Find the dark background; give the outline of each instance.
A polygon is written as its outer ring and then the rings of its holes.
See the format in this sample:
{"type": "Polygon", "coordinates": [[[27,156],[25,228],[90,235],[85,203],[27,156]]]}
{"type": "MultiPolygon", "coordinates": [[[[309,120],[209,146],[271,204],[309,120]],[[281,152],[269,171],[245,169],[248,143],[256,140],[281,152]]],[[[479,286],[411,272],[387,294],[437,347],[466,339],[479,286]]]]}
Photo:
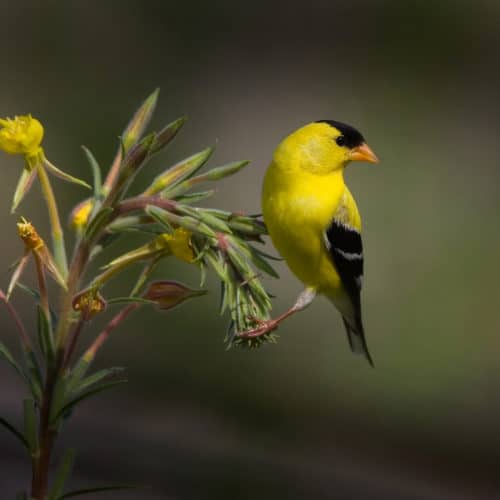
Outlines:
{"type": "MultiPolygon", "coordinates": [[[[162,90],[154,128],[187,113],[190,120],[174,144],[139,180],[139,187],[156,172],[203,147],[218,143],[212,165],[238,159],[252,159],[251,165],[239,175],[220,184],[214,205],[235,210],[259,211],[261,180],[274,148],[284,135],[307,122],[328,117],[358,126],[382,162],[377,166],[350,166],[346,175],[364,218],[366,276],[363,297],[366,329],[376,369],[350,354],[339,316],[323,298],[280,328],[280,343],[255,352],[225,351],[222,341],[228,318],[218,318],[216,280],[210,282],[212,294],[165,315],[144,308],[104,348],[98,364],[128,366],[129,385],[85,404],[67,427],[61,444],[79,449],[73,486],[128,480],[149,486],[144,491],[98,496],[92,498],[177,499],[500,499],[499,282],[498,118],[500,3],[492,1],[313,1],[305,2],[250,2],[94,1],[0,2],[0,117],[32,112],[46,127],[44,146],[50,159],[68,172],[91,178],[79,145],[89,145],[103,166],[110,163],[122,128],[139,102],[158,85],[162,90]]],[[[21,159],[0,155],[2,181],[0,203],[2,288],[9,282],[7,268],[23,250],[15,234],[16,216],[9,215],[10,200],[22,165],[21,159]]],[[[9,498],[29,480],[29,464],[10,435],[0,431],[0,498],[9,498]]],[[[20,419],[22,389],[4,364],[0,366],[0,415],[20,419]]],[[[291,304],[301,286],[280,263],[281,280],[268,280],[278,312],[291,304]]],[[[36,189],[18,212],[31,218],[47,237],[46,211],[36,189]]],[[[192,267],[174,262],[161,267],[158,276],[180,278],[195,288],[199,277],[192,267]]],[[[82,195],[82,189],[54,181],[65,214],[82,195]]],[[[0,338],[11,346],[16,333],[2,311],[0,338]]],[[[18,294],[13,301],[34,325],[31,300],[18,294]]],[[[117,281],[108,293],[120,294],[127,281],[117,281]]]]}

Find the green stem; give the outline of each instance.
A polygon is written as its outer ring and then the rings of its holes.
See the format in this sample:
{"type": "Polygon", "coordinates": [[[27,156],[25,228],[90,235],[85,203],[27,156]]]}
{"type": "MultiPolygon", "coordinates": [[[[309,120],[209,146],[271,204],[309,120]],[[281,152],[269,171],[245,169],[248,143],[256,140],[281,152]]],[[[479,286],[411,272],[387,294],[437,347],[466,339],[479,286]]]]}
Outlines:
{"type": "Polygon", "coordinates": [[[43,195],[47,205],[51,228],[54,252],[54,257],[59,270],[64,277],[66,277],[68,272],[67,261],[64,239],[64,235],[61,224],[56,201],[52,187],[46,171],[43,166],[39,165],[37,171],[43,195]]]}

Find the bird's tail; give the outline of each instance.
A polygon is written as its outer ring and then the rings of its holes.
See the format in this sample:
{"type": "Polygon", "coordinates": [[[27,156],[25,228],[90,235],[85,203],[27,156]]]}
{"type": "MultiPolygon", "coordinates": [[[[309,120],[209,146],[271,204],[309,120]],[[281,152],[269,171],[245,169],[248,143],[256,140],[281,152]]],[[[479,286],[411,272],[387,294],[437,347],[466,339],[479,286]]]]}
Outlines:
{"type": "Polygon", "coordinates": [[[368,361],[373,368],[374,364],[371,356],[369,352],[365,337],[364,330],[362,323],[360,318],[355,321],[355,325],[352,325],[343,315],[343,320],[346,330],[349,342],[352,352],[358,354],[362,354],[368,361]]]}

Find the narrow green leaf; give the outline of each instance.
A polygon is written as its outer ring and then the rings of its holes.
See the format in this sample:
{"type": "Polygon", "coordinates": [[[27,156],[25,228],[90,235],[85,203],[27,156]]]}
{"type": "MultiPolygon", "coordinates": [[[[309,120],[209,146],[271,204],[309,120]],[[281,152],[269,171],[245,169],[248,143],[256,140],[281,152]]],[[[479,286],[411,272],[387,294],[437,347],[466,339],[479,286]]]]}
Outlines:
{"type": "Polygon", "coordinates": [[[231,241],[234,246],[250,261],[258,268],[263,271],[267,274],[276,278],[280,278],[278,274],[270,264],[260,254],[253,246],[249,245],[245,242],[240,241],[236,238],[232,238],[231,241]]]}
{"type": "Polygon", "coordinates": [[[112,485],[100,487],[96,487],[83,489],[69,492],[61,496],[58,500],[63,500],[77,496],[86,495],[86,494],[117,490],[136,489],[140,488],[140,486],[131,484],[118,484],[116,485],[112,485]]]}
{"type": "Polygon", "coordinates": [[[156,140],[156,135],[154,132],[147,135],[129,149],[121,163],[120,172],[117,180],[106,199],[108,205],[113,206],[117,200],[121,199],[125,194],[138,172],[144,167],[151,156],[152,148],[156,140]]]}
{"type": "Polygon", "coordinates": [[[165,147],[173,140],[184,124],[188,119],[185,117],[181,117],[167,125],[157,133],[155,144],[153,145],[151,153],[155,154],[165,147]]]}
{"type": "Polygon", "coordinates": [[[37,174],[36,168],[31,169],[31,171],[24,167],[16,187],[11,208],[11,213],[14,213],[24,197],[29,191],[37,174]]]}
{"type": "Polygon", "coordinates": [[[210,264],[218,275],[221,280],[225,282],[229,281],[227,266],[224,261],[221,262],[214,251],[210,249],[206,253],[206,257],[210,264]]]}
{"type": "Polygon", "coordinates": [[[159,89],[157,88],[149,95],[134,114],[132,118],[122,134],[122,140],[125,151],[126,152],[141,138],[149,123],[156,107],[159,93],[159,89]]]}
{"type": "Polygon", "coordinates": [[[24,435],[5,419],[1,417],[0,418],[0,425],[2,426],[13,434],[23,445],[28,451],[30,448],[29,444],[24,435]]]}
{"type": "Polygon", "coordinates": [[[216,235],[214,231],[204,223],[189,216],[180,216],[152,205],[145,208],[145,212],[159,222],[162,221],[173,225],[182,227],[192,232],[216,239],[216,235]]]}
{"type": "Polygon", "coordinates": [[[65,407],[66,401],[67,389],[69,381],[69,376],[68,375],[64,376],[60,376],[56,381],[53,393],[50,410],[49,416],[49,420],[51,423],[55,423],[57,419],[55,417],[59,415],[61,408],[65,407]]]}
{"type": "Polygon", "coordinates": [[[66,388],[67,394],[74,394],[82,378],[83,378],[91,364],[91,361],[87,361],[84,357],[81,357],[69,375],[67,384],[66,388]]]}
{"type": "Polygon", "coordinates": [[[102,196],[102,180],[101,169],[97,161],[91,151],[85,146],[81,146],[85,154],[92,171],[93,177],[93,194],[94,200],[98,201],[102,196]]]}
{"type": "Polygon", "coordinates": [[[113,207],[107,207],[99,210],[99,211],[87,226],[83,236],[86,240],[91,241],[95,238],[96,234],[105,226],[109,217],[113,211],[113,207]]]}
{"type": "Polygon", "coordinates": [[[55,420],[62,416],[74,408],[78,404],[91,397],[100,393],[106,390],[122,384],[128,381],[125,379],[119,379],[121,380],[112,381],[93,388],[76,397],[72,400],[67,403],[59,412],[55,417],[55,420]]]}
{"type": "Polygon", "coordinates": [[[250,163],[250,162],[246,160],[244,161],[240,161],[232,162],[222,166],[214,168],[204,173],[202,177],[206,180],[216,181],[221,179],[235,174],[250,163]]]}
{"type": "Polygon", "coordinates": [[[232,217],[228,222],[229,225],[233,230],[248,236],[258,236],[267,234],[267,229],[261,221],[247,217],[232,217]]]}
{"type": "Polygon", "coordinates": [[[195,177],[191,177],[188,179],[178,183],[167,189],[162,194],[167,198],[173,198],[183,194],[194,186],[200,183],[210,181],[216,181],[234,174],[250,163],[247,161],[240,161],[238,162],[233,162],[223,166],[212,169],[207,172],[195,177]]]}
{"type": "Polygon", "coordinates": [[[264,257],[267,259],[277,261],[281,261],[285,260],[283,258],[278,256],[274,256],[265,252],[258,248],[254,247],[252,247],[255,252],[264,257]]]}
{"type": "Polygon", "coordinates": [[[215,231],[227,233],[231,233],[232,232],[230,228],[227,223],[216,216],[202,209],[195,207],[191,207],[180,204],[176,206],[176,210],[178,213],[188,215],[194,218],[199,220],[215,231]]]}
{"type": "Polygon", "coordinates": [[[38,361],[34,352],[30,350],[24,350],[25,361],[29,374],[30,375],[26,374],[26,378],[30,387],[32,394],[37,402],[40,402],[42,397],[42,376],[38,361]]]}
{"type": "Polygon", "coordinates": [[[49,496],[49,500],[56,500],[60,499],[63,493],[65,484],[73,468],[76,452],[74,449],[68,449],[65,453],[62,459],[53,483],[49,496]]]}
{"type": "Polygon", "coordinates": [[[44,167],[51,173],[57,177],[67,182],[79,185],[89,189],[92,189],[90,185],[86,182],[67,173],[59,169],[46,158],[44,156],[43,163],[44,167]]]}
{"type": "Polygon", "coordinates": [[[24,374],[21,368],[15,360],[14,358],[6,346],[1,342],[0,343],[0,359],[2,358],[6,361],[24,378],[24,374]]]}
{"type": "Polygon", "coordinates": [[[77,392],[82,392],[94,385],[98,383],[104,379],[110,378],[122,372],[126,369],[122,367],[111,367],[113,368],[104,369],[100,370],[93,374],[83,379],[76,389],[77,392]]]}
{"type": "Polygon", "coordinates": [[[176,197],[175,196],[175,200],[180,203],[189,204],[196,203],[200,201],[211,197],[215,194],[215,190],[207,190],[205,191],[197,192],[193,193],[189,193],[176,197]]]}
{"type": "Polygon", "coordinates": [[[149,196],[160,193],[168,188],[168,189],[187,178],[191,177],[195,173],[206,163],[214,151],[214,147],[209,147],[183,160],[171,167],[155,178],[151,184],[144,193],[144,195],[149,196]]]}
{"type": "MultiPolygon", "coordinates": [[[[29,295],[30,295],[35,298],[39,303],[40,300],[40,295],[38,291],[20,282],[19,281],[16,285],[16,286],[29,295]]],[[[58,315],[52,309],[50,310],[51,316],[51,320],[52,324],[57,324],[58,319],[58,315]]]]}
{"type": "Polygon", "coordinates": [[[24,433],[26,441],[28,444],[28,448],[33,456],[37,452],[38,448],[38,440],[36,418],[35,405],[33,399],[26,399],[23,401],[24,413],[24,433]]]}
{"type": "Polygon", "coordinates": [[[165,215],[165,211],[157,207],[151,206],[145,207],[145,212],[156,221],[160,224],[166,232],[170,234],[174,232],[174,228],[167,219],[165,215]]]}

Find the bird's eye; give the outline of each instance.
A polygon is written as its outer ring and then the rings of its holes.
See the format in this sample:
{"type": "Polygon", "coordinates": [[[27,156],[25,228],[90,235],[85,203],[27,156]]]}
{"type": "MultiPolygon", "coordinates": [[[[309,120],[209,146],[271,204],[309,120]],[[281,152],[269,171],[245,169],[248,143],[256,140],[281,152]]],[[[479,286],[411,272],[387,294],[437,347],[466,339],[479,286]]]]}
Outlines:
{"type": "Polygon", "coordinates": [[[344,146],[345,144],[345,137],[343,135],[339,135],[336,139],[335,141],[338,146],[344,146]]]}

